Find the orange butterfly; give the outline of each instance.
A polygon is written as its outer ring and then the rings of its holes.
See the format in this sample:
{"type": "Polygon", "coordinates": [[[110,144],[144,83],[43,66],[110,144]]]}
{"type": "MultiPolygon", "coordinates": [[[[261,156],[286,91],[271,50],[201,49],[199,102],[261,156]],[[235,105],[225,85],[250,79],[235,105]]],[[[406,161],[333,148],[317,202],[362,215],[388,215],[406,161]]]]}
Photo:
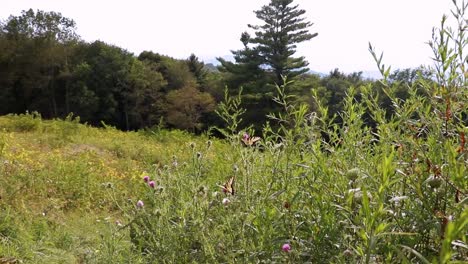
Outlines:
{"type": "Polygon", "coordinates": [[[232,195],[236,194],[235,193],[235,185],[234,187],[235,181],[235,176],[232,176],[224,185],[220,186],[222,189],[224,193],[228,193],[232,195]]]}

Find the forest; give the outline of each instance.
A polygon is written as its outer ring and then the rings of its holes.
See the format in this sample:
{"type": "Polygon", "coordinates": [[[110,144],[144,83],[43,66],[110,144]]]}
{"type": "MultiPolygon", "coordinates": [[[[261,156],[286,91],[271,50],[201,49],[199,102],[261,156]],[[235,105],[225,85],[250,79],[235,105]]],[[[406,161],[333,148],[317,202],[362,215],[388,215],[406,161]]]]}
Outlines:
{"type": "MultiPolygon", "coordinates": [[[[279,111],[277,104],[272,101],[277,94],[276,84],[281,85],[283,78],[294,82],[288,89],[288,94],[295,96],[297,103],[306,103],[310,109],[315,110],[313,96],[317,93],[329,109],[330,116],[338,115],[343,106],[342,102],[348,88],[371,83],[374,90],[381,91],[380,81],[364,79],[361,72],[346,74],[336,68],[324,77],[310,73],[304,58],[293,58],[296,43],[310,40],[317,35],[308,32],[311,23],[305,21],[304,11],[297,8],[289,11],[288,16],[298,18],[290,27],[286,27],[275,36],[266,36],[276,25],[251,26],[255,31],[254,38],[246,32],[240,37],[245,49],[233,51],[234,63],[218,57],[220,66],[206,65],[193,54],[186,59],[177,59],[151,51],[144,51],[137,55],[130,53],[123,47],[112,46],[101,41],[85,42],[76,34],[76,25],[73,19],[64,17],[59,13],[28,9],[17,15],[12,15],[0,24],[0,114],[36,112],[46,119],[64,118],[71,114],[79,117],[82,122],[97,126],[103,123],[125,130],[136,130],[155,126],[180,129],[200,133],[213,126],[224,126],[216,113],[217,106],[224,98],[225,90],[231,95],[236,95],[242,90],[242,107],[246,110],[241,127],[253,124],[259,132],[268,120],[268,113],[279,111]],[[287,36],[292,34],[298,34],[284,43],[280,43],[281,36],[287,36]]],[[[405,88],[421,79],[430,80],[430,71],[422,67],[415,69],[394,70],[388,77],[388,81],[398,83],[398,98],[405,99],[408,95],[405,88]]],[[[381,96],[383,106],[391,112],[390,103],[381,96]]],[[[259,11],[257,15],[260,20],[268,21],[269,17],[259,11]]]]}

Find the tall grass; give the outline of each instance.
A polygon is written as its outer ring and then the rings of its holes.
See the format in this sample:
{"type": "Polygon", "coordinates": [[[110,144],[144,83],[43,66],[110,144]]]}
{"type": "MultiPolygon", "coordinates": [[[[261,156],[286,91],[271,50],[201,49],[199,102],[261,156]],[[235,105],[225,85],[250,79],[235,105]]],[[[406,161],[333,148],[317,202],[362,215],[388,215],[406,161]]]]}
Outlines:
{"type": "Polygon", "coordinates": [[[240,134],[236,131],[242,112],[238,107],[240,97],[226,99],[219,112],[228,124],[230,151],[223,153],[224,165],[203,162],[203,150],[197,150],[192,162],[183,168],[163,170],[151,175],[161,187],[155,189],[140,181],[142,186],[140,199],[146,204],[138,208],[134,202],[123,209],[129,218],[128,224],[135,247],[146,259],[164,262],[255,262],[274,261],[323,263],[328,262],[346,263],[351,262],[373,263],[378,262],[438,262],[463,261],[468,259],[466,239],[467,215],[467,162],[465,140],[467,120],[466,104],[467,92],[466,57],[463,53],[468,41],[465,35],[466,21],[462,18],[467,4],[455,5],[453,13],[459,25],[454,31],[446,27],[444,16],[440,29],[434,29],[433,39],[430,44],[434,51],[434,81],[423,80],[408,87],[409,98],[401,100],[394,93],[394,84],[386,82],[390,70],[370,45],[370,51],[383,75],[383,94],[393,103],[392,113],[378,105],[378,95],[370,86],[350,87],[340,117],[342,123],[338,126],[317,97],[317,112],[310,112],[305,105],[296,105],[293,97],[287,94],[289,82],[278,88],[278,96],[275,100],[284,110],[279,114],[270,116],[278,129],[266,126],[262,134],[262,142],[253,146],[243,146],[240,134]],[[219,186],[235,175],[237,192],[233,195],[222,193],[219,186]],[[375,125],[371,127],[363,121],[367,115],[375,125]],[[286,243],[288,250],[282,250],[286,243]]]}

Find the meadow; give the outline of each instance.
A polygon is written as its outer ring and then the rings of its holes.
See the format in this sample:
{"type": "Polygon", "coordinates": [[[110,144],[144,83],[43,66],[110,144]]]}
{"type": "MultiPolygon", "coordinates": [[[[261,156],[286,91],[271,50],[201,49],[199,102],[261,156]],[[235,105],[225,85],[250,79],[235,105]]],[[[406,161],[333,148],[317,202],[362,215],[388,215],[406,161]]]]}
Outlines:
{"type": "Polygon", "coordinates": [[[219,111],[229,125],[223,131],[228,137],[223,140],[181,132],[156,129],[136,132],[123,132],[111,127],[95,128],[79,123],[79,119],[70,116],[65,120],[44,120],[36,113],[0,117],[1,198],[0,245],[0,259],[28,263],[173,263],[303,262],[370,263],[419,262],[460,263],[467,260],[466,228],[468,223],[466,127],[456,122],[465,113],[464,100],[452,99],[450,117],[445,106],[436,96],[432,104],[414,90],[410,100],[395,103],[396,113],[388,120],[372,98],[372,92],[360,86],[361,101],[355,101],[356,89],[350,88],[342,116],[343,125],[339,126],[326,119],[326,113],[308,113],[305,108],[288,103],[289,98],[280,86],[277,100],[284,108],[284,115],[271,117],[281,122],[277,130],[267,127],[261,135],[249,135],[250,131],[235,133],[242,109],[238,109],[240,98],[226,98],[219,111]],[[362,125],[366,109],[372,109],[372,118],[379,123],[374,129],[362,125]],[[225,185],[233,176],[234,186],[225,185]],[[255,136],[261,137],[257,142],[249,141],[255,136]],[[324,130],[329,140],[323,140],[324,130]]]}
{"type": "MultiPolygon", "coordinates": [[[[463,26],[453,31],[445,27],[444,20],[429,44],[434,51],[433,80],[419,80],[406,88],[410,95],[404,100],[399,98],[394,87],[399,84],[386,81],[390,71],[371,45],[370,50],[382,75],[383,93],[373,91],[371,84],[348,88],[340,115],[331,115],[319,96],[314,96],[316,110],[311,110],[288,93],[289,81],[277,88],[275,101],[282,110],[270,116],[262,131],[239,127],[244,111],[240,106],[242,97],[226,95],[216,112],[225,122],[224,128],[213,128],[198,136],[178,130],[166,130],[158,127],[125,133],[104,123],[98,128],[85,124],[71,114],[65,119],[45,120],[36,112],[0,117],[0,263],[466,263],[468,259],[468,181],[467,120],[468,76],[466,56],[463,52],[468,43],[463,26]],[[379,96],[385,96],[392,106],[391,112],[379,105],[379,96]],[[222,135],[222,140],[211,135],[222,135]]],[[[459,25],[467,25],[462,18],[459,25]]]]}

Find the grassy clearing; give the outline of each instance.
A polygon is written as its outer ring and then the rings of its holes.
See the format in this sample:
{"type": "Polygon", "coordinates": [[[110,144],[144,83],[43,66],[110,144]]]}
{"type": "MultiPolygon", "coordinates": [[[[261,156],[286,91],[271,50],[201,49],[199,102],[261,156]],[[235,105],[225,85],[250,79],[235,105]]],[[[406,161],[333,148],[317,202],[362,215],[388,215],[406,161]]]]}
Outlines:
{"type": "MultiPolygon", "coordinates": [[[[191,142],[198,145],[206,145],[206,138],[200,137],[196,138],[180,131],[138,132],[122,132],[112,128],[99,129],[79,124],[77,120],[59,121],[43,121],[35,113],[18,116],[5,116],[0,118],[0,198],[0,238],[0,257],[14,257],[35,263],[76,263],[88,260],[101,262],[100,256],[106,255],[107,247],[118,247],[117,252],[129,250],[130,245],[127,239],[116,243],[112,235],[117,230],[116,221],[122,221],[123,214],[116,206],[116,200],[137,199],[139,181],[144,173],[164,168],[173,164],[173,156],[181,160],[190,160],[191,154],[186,150],[191,142]],[[117,245],[108,245],[114,241],[117,245]]],[[[223,145],[215,141],[212,147],[221,149],[223,145]]],[[[125,236],[125,229],[118,234],[125,236]]]]}

